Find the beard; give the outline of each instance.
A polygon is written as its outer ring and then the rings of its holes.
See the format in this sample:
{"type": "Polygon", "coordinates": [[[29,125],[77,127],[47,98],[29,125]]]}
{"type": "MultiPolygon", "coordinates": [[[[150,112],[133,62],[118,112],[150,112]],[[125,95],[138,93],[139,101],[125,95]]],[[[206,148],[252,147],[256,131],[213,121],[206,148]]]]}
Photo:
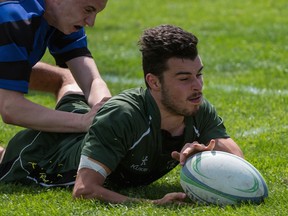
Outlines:
{"type": "MultiPolygon", "coordinates": [[[[175,102],[175,98],[177,99],[177,96],[174,95],[174,96],[169,92],[168,88],[164,88],[166,87],[162,88],[161,97],[161,102],[163,106],[166,110],[172,114],[182,116],[186,116],[184,117],[196,115],[197,111],[198,112],[200,105],[200,104],[191,105],[188,107],[183,106],[186,104],[186,103],[181,103],[183,104],[182,107],[180,103],[177,103],[177,100],[175,102]]],[[[188,102],[190,97],[191,99],[203,94],[198,92],[199,93],[195,93],[188,98],[187,97],[187,104],[188,102]]]]}

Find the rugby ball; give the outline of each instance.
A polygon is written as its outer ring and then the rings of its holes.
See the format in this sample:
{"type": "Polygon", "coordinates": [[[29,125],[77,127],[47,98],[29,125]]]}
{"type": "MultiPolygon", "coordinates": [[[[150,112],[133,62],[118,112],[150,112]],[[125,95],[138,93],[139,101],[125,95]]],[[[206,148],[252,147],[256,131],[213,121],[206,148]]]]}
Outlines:
{"type": "Polygon", "coordinates": [[[192,201],[204,204],[229,205],[233,205],[247,202],[251,203],[260,204],[268,195],[268,189],[265,180],[257,169],[251,164],[242,158],[232,154],[220,151],[206,151],[195,154],[187,159],[180,172],[180,183],[184,191],[192,201]]]}

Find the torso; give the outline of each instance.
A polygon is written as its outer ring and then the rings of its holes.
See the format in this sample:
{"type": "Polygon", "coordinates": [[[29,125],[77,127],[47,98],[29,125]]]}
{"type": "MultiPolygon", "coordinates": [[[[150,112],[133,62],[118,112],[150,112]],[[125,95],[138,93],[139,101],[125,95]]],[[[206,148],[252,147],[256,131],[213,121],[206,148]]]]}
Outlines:
{"type": "MultiPolygon", "coordinates": [[[[149,94],[141,95],[145,93],[140,91],[133,94],[121,95],[113,98],[106,104],[105,108],[99,111],[95,123],[92,127],[93,132],[93,136],[98,137],[97,139],[87,139],[87,146],[84,145],[84,154],[104,164],[112,170],[112,174],[109,178],[114,180],[119,184],[121,182],[129,185],[148,183],[160,177],[168,172],[176,166],[178,162],[171,158],[171,153],[173,149],[167,151],[163,151],[164,144],[161,128],[160,114],[155,103],[149,94]],[[112,107],[118,107],[118,109],[109,109],[110,105],[112,107]],[[109,116],[110,120],[105,120],[105,116],[109,116]],[[105,137],[105,140],[99,139],[99,137],[105,137]],[[110,136],[105,136],[105,133],[110,134],[110,136]]],[[[192,117],[185,118],[184,123],[179,125],[172,133],[170,138],[177,137],[181,139],[181,144],[176,140],[178,152],[185,143],[197,140],[200,142],[210,138],[205,135],[205,130],[211,129],[205,125],[199,125],[198,121],[208,124],[210,116],[200,112],[200,116],[196,118],[192,117]]],[[[211,122],[211,128],[215,124],[211,122]]],[[[216,127],[219,123],[215,122],[216,127]]]]}

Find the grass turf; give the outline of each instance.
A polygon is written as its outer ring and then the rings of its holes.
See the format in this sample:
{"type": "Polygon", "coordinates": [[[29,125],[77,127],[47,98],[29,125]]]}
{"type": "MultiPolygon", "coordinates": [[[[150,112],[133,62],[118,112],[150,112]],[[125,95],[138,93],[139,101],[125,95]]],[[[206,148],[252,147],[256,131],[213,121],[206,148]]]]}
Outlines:
{"type": "MultiPolygon", "coordinates": [[[[87,29],[91,50],[103,77],[114,95],[124,89],[144,85],[142,73],[140,55],[137,45],[137,41],[142,32],[146,28],[166,23],[174,24],[194,33],[199,39],[199,49],[204,65],[205,96],[213,103],[224,120],[227,129],[232,138],[241,146],[247,160],[253,164],[262,174],[265,178],[269,188],[269,198],[263,203],[259,205],[244,205],[236,207],[229,206],[225,207],[188,205],[183,206],[171,205],[160,207],[145,203],[137,203],[125,205],[114,205],[101,203],[97,201],[72,200],[70,188],[51,189],[5,184],[0,184],[0,215],[189,215],[287,215],[288,171],[287,163],[288,121],[287,113],[288,95],[287,85],[288,65],[287,61],[288,55],[288,21],[285,14],[288,8],[288,4],[286,0],[271,1],[267,0],[243,1],[213,0],[199,1],[187,1],[155,0],[146,2],[142,1],[123,0],[119,1],[109,1],[106,9],[98,15],[94,29],[87,29]]],[[[179,166],[166,176],[149,186],[133,189],[124,189],[119,192],[127,195],[152,199],[160,198],[168,192],[181,191],[179,183],[179,166]]],[[[49,107],[54,107],[55,101],[51,95],[31,91],[27,96],[31,100],[49,107]]],[[[5,146],[11,137],[22,128],[5,125],[0,121],[0,142],[5,146]]],[[[43,61],[54,63],[52,57],[46,54],[43,61]]]]}

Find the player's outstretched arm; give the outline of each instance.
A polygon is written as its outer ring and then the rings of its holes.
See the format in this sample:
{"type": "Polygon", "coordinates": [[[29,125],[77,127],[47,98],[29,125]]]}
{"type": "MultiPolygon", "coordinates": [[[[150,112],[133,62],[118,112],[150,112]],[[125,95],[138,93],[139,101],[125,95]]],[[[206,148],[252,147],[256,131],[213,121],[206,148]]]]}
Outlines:
{"type": "MultiPolygon", "coordinates": [[[[155,200],[150,200],[138,198],[132,198],[118,193],[108,189],[103,186],[105,180],[104,176],[92,169],[86,168],[81,168],[78,172],[76,180],[73,191],[73,198],[95,199],[106,202],[111,203],[116,203],[139,202],[149,202],[160,205],[171,203],[183,203],[186,196],[185,193],[178,192],[166,194],[163,198],[155,200]]],[[[105,166],[105,170],[109,171],[105,166]]]]}
{"type": "Polygon", "coordinates": [[[50,109],[35,103],[26,99],[23,94],[19,92],[0,89],[0,114],[4,123],[9,124],[16,125],[41,131],[52,132],[86,132],[91,125],[94,117],[99,107],[95,105],[91,110],[91,111],[85,114],[80,114],[55,110],[50,109]]]}
{"type": "Polygon", "coordinates": [[[207,145],[201,144],[196,141],[192,143],[189,143],[185,144],[181,151],[181,152],[174,151],[171,155],[174,159],[179,161],[181,165],[184,165],[185,161],[192,155],[202,151],[212,151],[210,150],[222,151],[237,155],[243,158],[244,157],[242,151],[238,145],[230,138],[219,138],[215,139],[212,139],[207,145]]]}
{"type": "Polygon", "coordinates": [[[240,157],[244,158],[243,152],[242,151],[235,141],[231,138],[217,138],[219,139],[215,139],[215,145],[214,150],[223,151],[234,154],[240,157]]]}
{"type": "Polygon", "coordinates": [[[95,63],[93,59],[88,57],[82,56],[83,57],[78,57],[70,60],[67,63],[73,75],[79,86],[82,90],[88,102],[88,103],[91,107],[98,103],[105,97],[111,97],[111,94],[106,83],[102,78],[95,63]]]}

